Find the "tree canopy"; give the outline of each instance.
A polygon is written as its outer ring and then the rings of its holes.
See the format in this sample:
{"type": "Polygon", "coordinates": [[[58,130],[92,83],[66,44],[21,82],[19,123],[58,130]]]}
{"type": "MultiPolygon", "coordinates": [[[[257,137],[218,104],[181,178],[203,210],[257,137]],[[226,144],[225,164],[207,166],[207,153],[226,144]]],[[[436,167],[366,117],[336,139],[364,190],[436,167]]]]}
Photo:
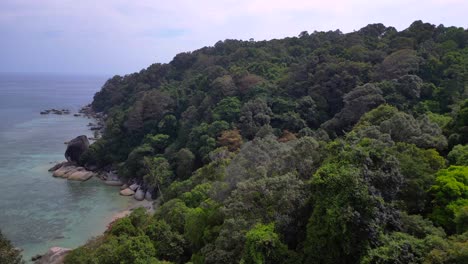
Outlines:
{"type": "Polygon", "coordinates": [[[300,33],[298,37],[261,41],[228,39],[194,51],[178,54],[168,64],[153,64],[137,73],[110,78],[95,96],[91,107],[107,116],[104,135],[92,145],[81,161],[85,165],[116,168],[125,181],[138,183],[156,197],[157,208],[153,215],[135,211],[129,218],[114,223],[106,233],[72,252],[65,263],[159,263],[165,261],[176,263],[456,263],[467,263],[468,219],[467,163],[468,121],[468,31],[463,28],[440,26],[416,21],[403,31],[380,24],[371,24],[357,31],[345,34],[339,31],[300,33]]]}

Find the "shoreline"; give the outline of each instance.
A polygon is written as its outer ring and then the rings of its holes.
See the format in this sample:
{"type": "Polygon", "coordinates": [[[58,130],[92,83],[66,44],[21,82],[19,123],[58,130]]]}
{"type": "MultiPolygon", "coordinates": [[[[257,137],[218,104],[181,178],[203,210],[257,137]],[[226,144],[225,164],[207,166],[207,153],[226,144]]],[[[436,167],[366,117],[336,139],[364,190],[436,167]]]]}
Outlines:
{"type": "Polygon", "coordinates": [[[108,226],[115,221],[121,218],[123,218],[131,214],[132,211],[138,208],[142,207],[146,209],[147,213],[153,213],[155,209],[154,206],[154,202],[156,201],[150,201],[146,200],[140,201],[133,199],[134,200],[131,205],[127,206],[128,207],[118,212],[113,214],[110,218],[110,221],[108,221],[107,226],[108,226]]]}
{"type": "MultiPolygon", "coordinates": [[[[128,216],[131,212],[137,208],[144,207],[147,211],[151,211],[153,207],[152,202],[147,200],[140,201],[136,200],[132,197],[128,197],[127,201],[119,207],[117,207],[111,212],[106,212],[101,219],[102,220],[95,223],[103,227],[103,229],[97,230],[93,230],[93,228],[89,228],[89,235],[86,240],[89,240],[104,234],[111,224],[118,219],[128,216]]],[[[105,123],[105,115],[102,113],[97,113],[93,111],[91,105],[87,104],[79,109],[77,113],[71,113],[68,109],[66,113],[44,112],[40,112],[40,115],[53,114],[62,115],[72,115],[70,116],[85,118],[90,120],[85,129],[91,132],[93,136],[89,138],[89,145],[90,145],[100,138],[104,131],[105,123]]],[[[58,253],[62,259],[68,252],[85,244],[85,243],[70,246],[57,241],[58,243],[50,245],[46,251],[38,252],[34,255],[30,256],[23,256],[24,263],[47,263],[51,260],[56,258],[58,253]]],[[[50,161],[47,165],[53,165],[53,167],[48,169],[49,177],[58,178],[53,174],[56,170],[62,167],[73,166],[79,166],[73,162],[65,160],[66,161],[50,161]]],[[[106,176],[104,179],[102,176],[103,171],[88,171],[93,176],[82,179],[74,179],[74,181],[87,181],[93,177],[93,185],[106,185],[106,176]]],[[[115,192],[119,192],[120,188],[115,188],[115,192]]],[[[70,141],[63,142],[68,146],[70,141]]],[[[66,158],[68,158],[65,151],[66,158]]]]}
{"type": "MultiPolygon", "coordinates": [[[[123,218],[131,214],[133,210],[144,207],[147,213],[154,213],[154,208],[155,200],[147,200],[145,196],[142,200],[138,200],[131,196],[125,196],[119,193],[124,183],[120,179],[117,174],[111,170],[110,171],[98,169],[97,170],[89,169],[85,166],[81,167],[73,161],[69,160],[60,162],[50,162],[54,164],[52,168],[48,169],[51,177],[68,180],[77,181],[87,181],[92,178],[96,185],[101,185],[114,186],[116,193],[128,200],[122,208],[118,208],[113,212],[108,212],[98,224],[103,226],[105,230],[94,230],[87,239],[89,240],[103,235],[116,220],[123,218]],[[72,167],[75,168],[67,172],[62,171],[72,167]],[[79,177],[74,174],[83,174],[79,177]],[[116,183],[109,184],[111,181],[116,183]]],[[[105,120],[106,116],[102,113],[97,113],[93,111],[91,105],[88,104],[80,109],[78,113],[72,115],[78,117],[84,117],[93,121],[87,124],[87,129],[94,134],[94,138],[89,138],[89,142],[87,146],[89,146],[102,136],[105,128],[105,120]]],[[[27,263],[48,263],[48,261],[57,257],[57,254],[60,254],[60,258],[64,258],[67,253],[83,245],[86,243],[70,247],[61,247],[66,245],[58,243],[48,249],[47,252],[39,252],[35,256],[24,259],[27,263]]],[[[64,154],[68,160],[67,154],[69,143],[75,140],[71,138],[71,141],[65,142],[67,146],[67,150],[64,154]]]]}

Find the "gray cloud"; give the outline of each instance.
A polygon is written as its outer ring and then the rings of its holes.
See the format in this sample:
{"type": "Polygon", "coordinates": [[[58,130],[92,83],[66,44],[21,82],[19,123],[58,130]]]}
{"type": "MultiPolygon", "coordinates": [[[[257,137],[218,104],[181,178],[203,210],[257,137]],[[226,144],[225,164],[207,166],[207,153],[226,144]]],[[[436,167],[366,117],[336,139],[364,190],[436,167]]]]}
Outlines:
{"type": "Polygon", "coordinates": [[[266,0],[204,0],[194,1],[184,0],[162,1],[150,0],[130,1],[120,0],[82,1],[60,0],[1,0],[0,5],[0,33],[2,37],[0,44],[0,71],[19,71],[32,72],[36,71],[67,72],[116,73],[121,74],[137,71],[155,62],[167,62],[178,52],[191,50],[208,45],[213,45],[216,41],[228,38],[261,40],[296,35],[301,31],[328,30],[340,29],[345,32],[356,30],[370,23],[379,22],[402,29],[418,19],[435,24],[453,25],[467,27],[464,11],[468,10],[468,1],[460,0],[429,0],[422,3],[418,0],[382,0],[378,1],[364,0],[288,0],[284,1],[266,0]]]}

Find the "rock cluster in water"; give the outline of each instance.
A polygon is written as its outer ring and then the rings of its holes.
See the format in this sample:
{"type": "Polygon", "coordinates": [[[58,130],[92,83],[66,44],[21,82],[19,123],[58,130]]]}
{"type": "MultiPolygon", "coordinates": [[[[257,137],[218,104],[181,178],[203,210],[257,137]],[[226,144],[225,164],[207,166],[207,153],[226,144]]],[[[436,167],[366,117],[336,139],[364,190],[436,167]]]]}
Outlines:
{"type": "Polygon", "coordinates": [[[41,115],[54,114],[59,115],[70,114],[70,110],[68,109],[57,109],[51,108],[53,109],[48,109],[40,112],[41,115]]]}
{"type": "MultiPolygon", "coordinates": [[[[93,177],[96,177],[100,179],[107,185],[120,187],[120,194],[124,196],[131,196],[138,201],[147,200],[152,201],[152,190],[134,182],[130,181],[129,185],[125,184],[120,178],[116,171],[109,168],[100,168],[87,164],[83,166],[80,166],[80,157],[85,151],[89,149],[90,143],[86,135],[81,135],[65,143],[67,144],[67,148],[65,152],[65,157],[67,161],[62,162],[55,165],[49,169],[54,177],[62,178],[75,181],[86,181],[93,177]]],[[[98,123],[89,123],[88,126],[93,131],[100,136],[104,129],[106,116],[101,113],[95,113],[90,105],[87,105],[80,110],[78,115],[96,119],[98,123]]]]}
{"type": "Polygon", "coordinates": [[[103,134],[105,126],[105,120],[107,117],[107,115],[101,112],[96,112],[93,110],[91,105],[86,105],[80,109],[78,114],[75,114],[75,116],[83,116],[97,120],[97,123],[92,123],[91,121],[88,125],[88,126],[94,133],[94,138],[90,138],[91,140],[95,140],[99,138],[103,134]]]}
{"type": "Polygon", "coordinates": [[[84,181],[88,180],[94,176],[96,176],[96,172],[85,170],[87,169],[83,167],[77,166],[73,163],[67,162],[63,162],[57,169],[53,170],[53,176],[56,177],[64,178],[69,180],[80,181],[84,181]]]}

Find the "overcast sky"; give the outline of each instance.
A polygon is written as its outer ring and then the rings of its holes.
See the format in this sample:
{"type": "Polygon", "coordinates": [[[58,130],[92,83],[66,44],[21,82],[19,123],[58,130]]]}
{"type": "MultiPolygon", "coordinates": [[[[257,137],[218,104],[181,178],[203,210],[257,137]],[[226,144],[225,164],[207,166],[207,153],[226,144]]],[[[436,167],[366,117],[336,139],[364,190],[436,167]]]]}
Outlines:
{"type": "Polygon", "coordinates": [[[138,71],[155,62],[169,62],[175,54],[200,48],[204,46],[211,46],[219,40],[230,39],[251,39],[260,40],[296,36],[302,31],[323,31],[339,29],[346,33],[360,28],[371,23],[381,23],[401,30],[409,26],[414,20],[421,20],[438,25],[468,27],[468,0],[288,0],[167,0],[163,1],[151,0],[0,0],[0,72],[46,72],[69,73],[122,74],[138,71]]]}

